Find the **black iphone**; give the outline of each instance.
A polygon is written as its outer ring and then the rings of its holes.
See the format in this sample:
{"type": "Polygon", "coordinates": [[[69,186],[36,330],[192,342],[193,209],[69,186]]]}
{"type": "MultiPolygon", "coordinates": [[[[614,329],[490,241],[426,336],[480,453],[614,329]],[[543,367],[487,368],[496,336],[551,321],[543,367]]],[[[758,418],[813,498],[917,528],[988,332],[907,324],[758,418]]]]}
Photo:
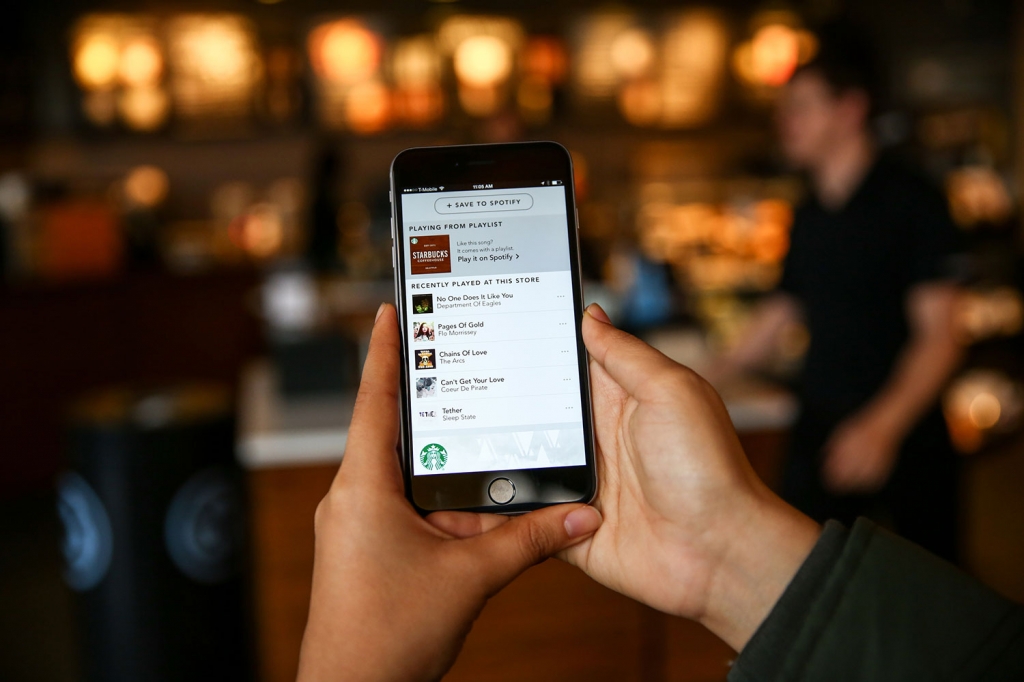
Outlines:
{"type": "Polygon", "coordinates": [[[587,354],[581,336],[583,305],[571,157],[564,147],[554,142],[523,143],[416,148],[403,151],[392,161],[391,180],[396,297],[402,336],[402,454],[407,494],[418,511],[456,510],[519,513],[553,504],[591,501],[597,488],[587,354]]]}

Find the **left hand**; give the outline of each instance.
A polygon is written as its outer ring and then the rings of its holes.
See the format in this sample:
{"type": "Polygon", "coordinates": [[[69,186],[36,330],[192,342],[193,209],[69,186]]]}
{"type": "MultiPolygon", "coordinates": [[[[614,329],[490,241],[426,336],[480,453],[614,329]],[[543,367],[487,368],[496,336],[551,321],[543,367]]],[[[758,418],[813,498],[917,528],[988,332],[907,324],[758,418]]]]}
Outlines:
{"type": "Polygon", "coordinates": [[[902,440],[897,429],[881,417],[868,411],[854,415],[840,424],[831,435],[824,448],[826,455],[822,470],[822,476],[827,487],[837,493],[870,493],[881,489],[889,479],[895,465],[902,440]]]}
{"type": "Polygon", "coordinates": [[[440,511],[423,520],[405,498],[396,447],[398,440],[399,337],[395,307],[386,304],[378,313],[361,381],[342,466],[315,516],[316,545],[309,617],[302,644],[298,680],[394,681],[437,680],[450,668],[473,622],[489,598],[527,568],[592,535],[602,521],[596,509],[582,504],[555,505],[517,517],[440,511]]]}

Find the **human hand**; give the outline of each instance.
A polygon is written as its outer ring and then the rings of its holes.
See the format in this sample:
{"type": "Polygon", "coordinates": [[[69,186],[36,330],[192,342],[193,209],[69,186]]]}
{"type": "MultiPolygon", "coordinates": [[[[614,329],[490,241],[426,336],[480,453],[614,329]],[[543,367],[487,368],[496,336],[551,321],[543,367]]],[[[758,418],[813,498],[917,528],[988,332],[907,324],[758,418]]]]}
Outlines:
{"type": "Polygon", "coordinates": [[[399,343],[396,310],[388,304],[379,311],[363,373],[342,466],[315,516],[316,546],[309,617],[300,655],[298,682],[325,680],[432,680],[440,678],[453,662],[484,602],[530,566],[592,534],[602,521],[595,509],[581,504],[552,506],[516,518],[444,511],[421,519],[405,498],[396,449],[399,433],[398,397],[399,343]]]}
{"type": "Polygon", "coordinates": [[[882,416],[869,409],[854,415],[843,422],[835,429],[825,446],[825,459],[822,469],[822,476],[827,487],[837,493],[865,493],[880,490],[889,479],[897,459],[901,440],[898,429],[882,416]]]}
{"type": "Polygon", "coordinates": [[[591,379],[598,453],[599,491],[595,503],[605,520],[594,536],[559,554],[603,584],[667,613],[698,620],[739,651],[771,609],[817,540],[820,527],[770,493],[749,466],[722,401],[706,381],[632,336],[614,328],[599,306],[589,307],[583,321],[583,335],[591,357],[591,379]]]}

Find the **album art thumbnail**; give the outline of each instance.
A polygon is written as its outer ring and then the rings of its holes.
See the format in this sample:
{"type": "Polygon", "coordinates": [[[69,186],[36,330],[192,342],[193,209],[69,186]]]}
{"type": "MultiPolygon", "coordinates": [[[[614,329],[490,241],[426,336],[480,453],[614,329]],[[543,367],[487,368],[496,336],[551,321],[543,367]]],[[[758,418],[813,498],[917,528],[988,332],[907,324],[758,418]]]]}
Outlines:
{"type": "Polygon", "coordinates": [[[435,351],[432,349],[424,349],[415,352],[416,360],[416,369],[419,370],[434,369],[436,365],[435,362],[435,351]]]}
{"type": "Polygon", "coordinates": [[[451,273],[451,262],[449,240],[449,234],[431,235],[414,237],[410,237],[410,257],[411,275],[451,273]]]}
{"type": "Polygon", "coordinates": [[[435,340],[435,333],[434,322],[412,322],[412,337],[414,342],[433,341],[435,340]]]}
{"type": "Polygon", "coordinates": [[[435,397],[437,382],[436,377],[425,377],[416,379],[416,398],[430,398],[435,397]]]}
{"type": "Polygon", "coordinates": [[[417,294],[412,296],[413,314],[429,314],[433,313],[433,296],[431,292],[426,294],[417,294]]]}

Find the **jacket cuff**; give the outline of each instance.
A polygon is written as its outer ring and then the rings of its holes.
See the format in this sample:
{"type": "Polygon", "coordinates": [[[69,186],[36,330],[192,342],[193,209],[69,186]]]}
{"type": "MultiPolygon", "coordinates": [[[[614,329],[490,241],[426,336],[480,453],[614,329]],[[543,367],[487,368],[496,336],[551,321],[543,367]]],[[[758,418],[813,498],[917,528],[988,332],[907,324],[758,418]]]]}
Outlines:
{"type": "Polygon", "coordinates": [[[805,560],[770,613],[755,632],[734,663],[729,676],[730,682],[744,682],[748,680],[776,680],[782,673],[787,655],[805,624],[808,605],[814,602],[822,591],[835,565],[840,560],[850,532],[837,521],[828,521],[812,551],[805,560]]]}

